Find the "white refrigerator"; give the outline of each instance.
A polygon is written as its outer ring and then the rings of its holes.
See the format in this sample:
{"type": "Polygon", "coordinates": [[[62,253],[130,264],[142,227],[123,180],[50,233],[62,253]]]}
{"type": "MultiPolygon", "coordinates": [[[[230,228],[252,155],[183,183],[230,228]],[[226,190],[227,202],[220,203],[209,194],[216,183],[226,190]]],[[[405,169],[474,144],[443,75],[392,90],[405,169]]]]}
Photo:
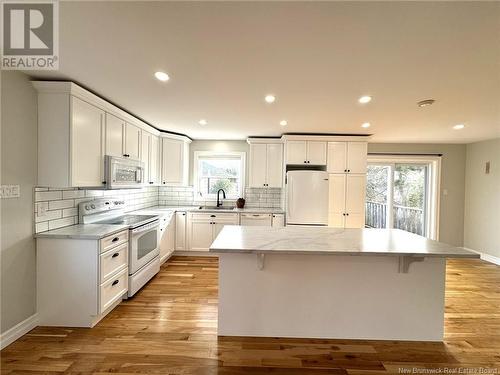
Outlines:
{"type": "Polygon", "coordinates": [[[311,225],[324,226],[328,225],[328,198],[329,190],[328,173],[323,171],[314,171],[299,170],[286,172],[286,219],[287,225],[311,225]]]}

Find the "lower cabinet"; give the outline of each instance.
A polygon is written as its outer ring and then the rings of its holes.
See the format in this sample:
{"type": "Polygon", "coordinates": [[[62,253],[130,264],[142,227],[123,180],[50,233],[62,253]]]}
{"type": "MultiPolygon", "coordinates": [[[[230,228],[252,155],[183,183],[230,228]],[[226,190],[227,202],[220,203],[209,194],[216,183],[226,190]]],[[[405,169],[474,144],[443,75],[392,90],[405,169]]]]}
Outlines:
{"type": "Polygon", "coordinates": [[[186,250],[186,228],[187,214],[185,211],[175,212],[175,250],[180,251],[186,250]]]}
{"type": "Polygon", "coordinates": [[[187,225],[188,250],[195,251],[208,251],[211,244],[225,225],[239,225],[239,217],[238,213],[189,213],[187,225]]]}
{"type": "Polygon", "coordinates": [[[37,305],[39,324],[47,326],[76,327],[92,327],[121,302],[122,298],[126,296],[128,289],[128,229],[99,240],[56,238],[37,238],[37,305]]]}
{"type": "Polygon", "coordinates": [[[167,215],[161,216],[160,219],[160,264],[162,264],[171,256],[175,249],[175,217],[172,217],[171,212],[167,215]]]}

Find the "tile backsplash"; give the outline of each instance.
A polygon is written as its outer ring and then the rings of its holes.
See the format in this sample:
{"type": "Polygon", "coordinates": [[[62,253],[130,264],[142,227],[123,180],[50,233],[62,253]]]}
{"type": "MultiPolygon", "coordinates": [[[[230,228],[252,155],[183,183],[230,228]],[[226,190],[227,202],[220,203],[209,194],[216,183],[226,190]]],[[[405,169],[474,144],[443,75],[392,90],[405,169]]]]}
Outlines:
{"type": "MultiPolygon", "coordinates": [[[[168,206],[215,205],[214,200],[206,201],[201,198],[196,199],[193,186],[177,187],[147,187],[140,189],[108,190],[91,190],[74,188],[64,189],[58,188],[36,187],[34,193],[34,213],[35,233],[43,232],[76,224],[78,223],[78,203],[105,197],[117,197],[126,201],[126,211],[131,211],[159,205],[168,206]]],[[[252,208],[261,207],[278,208],[283,206],[284,190],[277,188],[245,188],[246,207],[252,208]]],[[[224,200],[224,205],[235,206],[235,200],[224,200]]]]}
{"type": "Polygon", "coordinates": [[[35,195],[34,200],[35,204],[34,211],[35,233],[39,233],[49,230],[60,228],[78,223],[78,203],[106,197],[116,197],[125,200],[126,204],[126,210],[131,211],[141,209],[158,205],[158,187],[147,187],[140,189],[108,190],[89,190],[73,188],[67,189],[36,187],[34,193],[35,195]]]}

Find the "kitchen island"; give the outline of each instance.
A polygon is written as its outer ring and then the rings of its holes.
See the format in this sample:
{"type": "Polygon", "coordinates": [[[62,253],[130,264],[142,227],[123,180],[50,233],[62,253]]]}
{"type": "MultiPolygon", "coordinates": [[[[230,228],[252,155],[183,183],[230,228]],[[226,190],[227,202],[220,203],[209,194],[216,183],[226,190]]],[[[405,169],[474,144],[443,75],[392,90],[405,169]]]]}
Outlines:
{"type": "Polygon", "coordinates": [[[297,227],[289,226],[281,228],[225,226],[211,246],[210,251],[219,255],[219,281],[218,336],[291,337],[320,338],[441,341],[443,337],[444,317],[445,270],[447,258],[479,258],[478,254],[400,230],[390,229],[340,229],[324,227],[297,227]]]}

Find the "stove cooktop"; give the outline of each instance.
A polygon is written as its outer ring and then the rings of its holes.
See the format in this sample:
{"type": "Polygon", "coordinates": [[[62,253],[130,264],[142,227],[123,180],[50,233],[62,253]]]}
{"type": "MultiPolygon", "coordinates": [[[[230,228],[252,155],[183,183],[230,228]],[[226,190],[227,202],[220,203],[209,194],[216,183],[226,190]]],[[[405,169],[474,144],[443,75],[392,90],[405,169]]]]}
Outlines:
{"type": "Polygon", "coordinates": [[[125,215],[114,218],[100,221],[94,223],[97,224],[102,224],[123,225],[127,225],[133,228],[148,223],[157,219],[157,216],[151,215],[125,215]]]}

